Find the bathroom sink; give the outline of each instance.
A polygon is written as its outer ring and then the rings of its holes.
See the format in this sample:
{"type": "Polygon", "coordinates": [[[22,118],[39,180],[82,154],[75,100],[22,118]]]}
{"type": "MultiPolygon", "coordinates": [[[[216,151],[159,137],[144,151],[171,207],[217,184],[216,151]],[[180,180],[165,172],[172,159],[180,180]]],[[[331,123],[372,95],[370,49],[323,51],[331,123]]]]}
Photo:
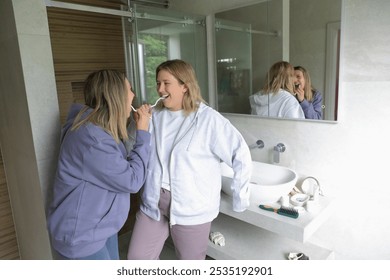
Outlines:
{"type": "MultiPolygon", "coordinates": [[[[252,176],[250,182],[250,201],[256,204],[261,204],[277,202],[282,196],[289,194],[294,187],[298,177],[295,171],[286,167],[264,163],[256,161],[252,161],[253,165],[252,176]]],[[[233,169],[224,163],[221,163],[222,181],[222,192],[226,193],[227,195],[232,196],[232,191],[230,187],[233,175],[233,169]]]]}

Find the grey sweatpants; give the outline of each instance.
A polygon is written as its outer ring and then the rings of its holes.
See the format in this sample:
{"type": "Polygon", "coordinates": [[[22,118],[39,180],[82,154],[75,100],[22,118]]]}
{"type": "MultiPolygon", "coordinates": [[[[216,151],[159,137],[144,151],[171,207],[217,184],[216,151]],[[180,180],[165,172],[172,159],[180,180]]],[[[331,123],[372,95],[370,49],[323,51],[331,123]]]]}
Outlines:
{"type": "Polygon", "coordinates": [[[181,260],[200,260],[205,259],[207,251],[208,242],[208,238],[211,226],[211,222],[198,225],[173,225],[170,230],[169,225],[170,193],[169,190],[161,189],[159,205],[161,216],[160,222],[155,220],[146,215],[141,211],[137,212],[135,224],[130,242],[127,256],[129,260],[155,260],[159,259],[160,254],[163,248],[164,244],[170,233],[174,244],[177,258],[181,260]]]}

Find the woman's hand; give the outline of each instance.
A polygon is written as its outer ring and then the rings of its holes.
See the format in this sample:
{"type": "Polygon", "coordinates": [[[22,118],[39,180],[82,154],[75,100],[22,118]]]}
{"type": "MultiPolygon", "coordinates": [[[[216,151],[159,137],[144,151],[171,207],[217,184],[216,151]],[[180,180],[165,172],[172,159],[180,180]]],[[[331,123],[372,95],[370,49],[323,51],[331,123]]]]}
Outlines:
{"type": "Polygon", "coordinates": [[[299,84],[295,87],[295,91],[294,91],[299,102],[302,102],[304,99],[304,89],[300,87],[302,86],[299,84]]]}
{"type": "Polygon", "coordinates": [[[132,114],[134,114],[134,118],[136,122],[136,126],[138,130],[143,130],[148,131],[149,123],[152,118],[152,114],[150,105],[149,104],[145,104],[141,106],[132,114]]]}

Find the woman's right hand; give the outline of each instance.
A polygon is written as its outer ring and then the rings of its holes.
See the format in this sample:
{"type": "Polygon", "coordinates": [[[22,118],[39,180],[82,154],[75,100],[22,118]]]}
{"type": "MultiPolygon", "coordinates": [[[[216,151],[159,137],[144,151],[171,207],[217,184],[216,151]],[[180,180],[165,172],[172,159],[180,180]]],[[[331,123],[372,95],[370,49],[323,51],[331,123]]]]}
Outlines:
{"type": "Polygon", "coordinates": [[[304,99],[304,93],[305,93],[303,88],[301,88],[301,85],[297,84],[299,85],[295,86],[295,90],[294,92],[299,102],[302,102],[304,99]]]}
{"type": "Polygon", "coordinates": [[[149,123],[152,118],[152,113],[151,108],[149,104],[144,104],[138,108],[136,112],[132,113],[134,114],[134,118],[136,122],[136,126],[138,130],[143,130],[148,131],[149,125],[149,123]]]}

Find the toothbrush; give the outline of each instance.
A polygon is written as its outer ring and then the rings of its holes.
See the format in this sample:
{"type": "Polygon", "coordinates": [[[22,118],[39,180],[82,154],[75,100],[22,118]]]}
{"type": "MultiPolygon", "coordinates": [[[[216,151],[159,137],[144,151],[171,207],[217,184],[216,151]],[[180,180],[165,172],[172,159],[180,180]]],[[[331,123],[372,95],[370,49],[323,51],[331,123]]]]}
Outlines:
{"type": "Polygon", "coordinates": [[[270,206],[264,205],[259,205],[259,206],[261,209],[277,213],[277,214],[286,216],[292,218],[298,218],[299,214],[297,210],[293,209],[295,208],[281,206],[280,208],[274,208],[270,206]]]}
{"type": "MultiPolygon", "coordinates": [[[[151,108],[155,107],[159,101],[164,99],[168,97],[168,95],[163,95],[162,97],[158,98],[154,104],[150,106],[152,107],[151,108]]],[[[131,105],[132,110],[135,112],[138,111],[131,105]]]]}

